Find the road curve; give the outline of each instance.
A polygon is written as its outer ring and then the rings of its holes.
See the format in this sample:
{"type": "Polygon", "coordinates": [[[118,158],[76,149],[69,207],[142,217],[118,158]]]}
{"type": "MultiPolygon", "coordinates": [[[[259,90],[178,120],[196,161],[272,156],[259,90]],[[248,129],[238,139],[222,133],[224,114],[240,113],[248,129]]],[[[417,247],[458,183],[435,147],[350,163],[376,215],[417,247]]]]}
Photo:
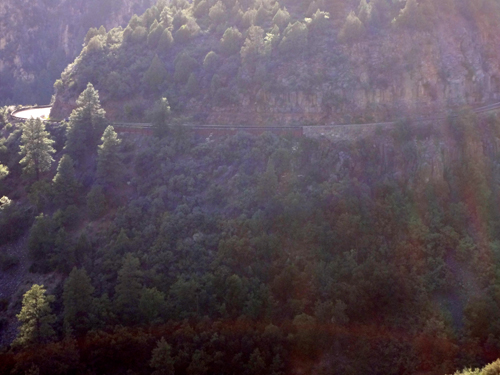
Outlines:
{"type": "MultiPolygon", "coordinates": [[[[272,130],[280,129],[282,130],[287,129],[292,130],[307,127],[315,127],[314,125],[310,126],[267,126],[211,125],[186,125],[186,127],[199,130],[200,129],[207,129],[220,130],[226,129],[235,130],[247,130],[258,129],[262,131],[267,129],[272,130]]],[[[52,106],[48,106],[42,106],[17,110],[11,113],[11,116],[16,120],[23,121],[30,118],[39,118],[46,121],[49,117],[52,106]]],[[[124,131],[135,129],[140,130],[150,129],[151,125],[150,123],[126,123],[118,122],[110,124],[124,131]]],[[[392,125],[396,123],[393,121],[388,122],[352,124],[320,125],[319,126],[325,128],[330,128],[346,126],[352,126],[356,125],[361,126],[392,125]]],[[[500,102],[478,107],[472,109],[473,112],[478,113],[483,113],[498,110],[500,109],[500,102]]],[[[434,117],[412,119],[417,122],[435,121],[445,119],[449,116],[443,115],[434,117]]]]}
{"type": "Polygon", "coordinates": [[[37,107],[22,109],[15,111],[12,112],[11,115],[14,119],[21,120],[26,120],[32,118],[39,118],[43,120],[45,120],[49,118],[51,109],[53,107],[49,106],[44,106],[42,107],[37,107]]]}

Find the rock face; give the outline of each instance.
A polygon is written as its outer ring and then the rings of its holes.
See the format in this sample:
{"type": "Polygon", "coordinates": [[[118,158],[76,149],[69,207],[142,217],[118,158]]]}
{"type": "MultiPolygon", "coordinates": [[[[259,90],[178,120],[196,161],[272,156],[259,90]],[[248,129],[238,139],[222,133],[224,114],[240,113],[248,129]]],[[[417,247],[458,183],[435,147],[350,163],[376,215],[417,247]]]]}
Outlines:
{"type": "MultiPolygon", "coordinates": [[[[175,42],[173,47],[167,50],[152,49],[143,41],[140,47],[129,41],[118,46],[112,45],[103,38],[100,51],[85,52],[64,72],[52,114],[59,118],[67,117],[78,94],[75,83],[81,88],[90,80],[100,91],[102,103],[111,120],[126,120],[126,107],[140,109],[144,113],[159,98],[151,93],[142,80],[155,55],[159,54],[164,70],[162,87],[157,90],[167,96],[173,107],[182,115],[190,115],[202,122],[210,124],[249,125],[271,125],[351,123],[388,121],[405,116],[427,116],[465,105],[475,106],[500,100],[500,27],[481,13],[475,17],[458,10],[451,12],[441,10],[435,12],[431,28],[411,28],[407,26],[396,26],[389,21],[385,27],[372,32],[368,29],[363,37],[350,42],[342,43],[341,33],[343,20],[330,22],[320,31],[315,30],[309,18],[303,18],[307,41],[301,49],[284,51],[274,46],[253,62],[242,57],[243,49],[228,56],[221,52],[221,35],[213,27],[194,34],[188,42],[175,42]],[[195,62],[187,70],[193,74],[196,90],[189,89],[176,58],[187,53],[195,62]],[[117,80],[124,87],[135,87],[124,96],[109,84],[108,77],[111,73],[119,74],[117,80]],[[220,53],[218,66],[210,68],[202,66],[209,51],[220,53]],[[101,62],[106,60],[113,69],[89,79],[88,71],[107,65],[101,62]],[[122,51],[121,60],[134,56],[124,68],[114,68],[120,65],[113,55],[116,50],[122,51]]],[[[142,21],[141,28],[149,29],[154,15],[142,21]]],[[[137,30],[137,22],[133,22],[129,35],[137,30]]],[[[285,36],[276,34],[277,41],[285,36]]]]}
{"type": "Polygon", "coordinates": [[[89,28],[103,25],[108,29],[125,25],[134,13],[140,14],[154,3],[154,0],[8,0],[1,0],[0,5],[0,105],[12,103],[48,104],[53,93],[53,84],[67,64],[72,61],[81,51],[83,40],[89,28]]]}
{"type": "Polygon", "coordinates": [[[500,62],[499,37],[472,25],[462,18],[443,20],[433,33],[404,31],[399,35],[387,37],[373,37],[363,42],[348,46],[343,46],[333,43],[325,48],[331,48],[336,58],[335,62],[319,55],[305,59],[299,63],[293,62],[279,70],[277,79],[285,88],[295,76],[309,77],[312,82],[310,90],[291,89],[281,93],[259,90],[240,97],[239,104],[230,108],[214,108],[209,110],[208,122],[220,124],[255,123],[292,123],[313,124],[348,123],[362,121],[382,121],[396,118],[402,115],[431,115],[450,108],[466,105],[474,106],[500,100],[500,62]],[[352,118],[354,112],[359,118],[352,118]]]}

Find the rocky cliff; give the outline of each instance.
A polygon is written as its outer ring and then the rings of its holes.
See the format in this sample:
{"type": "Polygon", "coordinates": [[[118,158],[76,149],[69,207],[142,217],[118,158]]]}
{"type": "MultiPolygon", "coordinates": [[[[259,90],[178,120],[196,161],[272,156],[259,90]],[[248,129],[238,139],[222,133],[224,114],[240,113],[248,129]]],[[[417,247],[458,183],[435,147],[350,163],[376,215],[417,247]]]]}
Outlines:
{"type": "Polygon", "coordinates": [[[374,36],[353,45],[340,45],[331,37],[325,48],[331,49],[334,60],[322,54],[283,64],[274,76],[281,86],[289,88],[284,92],[278,93],[259,88],[239,96],[238,104],[232,107],[207,108],[209,122],[222,124],[241,123],[301,123],[322,124],[395,119],[402,115],[428,115],[438,113],[450,108],[466,105],[474,106],[500,100],[500,50],[494,46],[500,45],[500,38],[489,30],[482,30],[462,17],[444,17],[433,32],[404,32],[382,36],[374,36]],[[311,82],[307,90],[295,89],[292,82],[296,77],[309,78],[311,82]]]}
{"type": "Polygon", "coordinates": [[[126,24],[134,13],[141,13],[152,4],[153,0],[38,0],[2,0],[0,5],[0,104],[36,103],[47,104],[53,92],[53,84],[67,64],[73,60],[81,51],[83,40],[89,28],[104,25],[107,29],[126,24]]]}
{"type": "Polygon", "coordinates": [[[102,100],[112,119],[127,119],[131,113],[137,121],[159,97],[166,95],[177,113],[191,116],[201,122],[215,124],[320,124],[380,121],[406,116],[426,116],[465,105],[475,106],[500,99],[500,29],[498,21],[500,6],[494,2],[457,0],[435,4],[427,0],[394,2],[378,0],[371,2],[361,1],[359,8],[346,6],[344,13],[330,14],[326,3],[311,15],[294,5],[269,2],[268,9],[258,1],[246,8],[236,3],[222,24],[214,15],[219,2],[203,13],[196,4],[183,3],[150,9],[145,16],[132,20],[123,35],[96,36],[94,41],[62,75],[53,112],[56,118],[68,116],[80,91],[91,81],[101,92],[102,100]],[[354,37],[345,38],[350,23],[360,28],[354,37]],[[281,13],[287,13],[290,8],[288,27],[278,19],[281,13]],[[376,16],[377,6],[385,12],[384,17],[376,16]],[[157,40],[168,34],[171,40],[167,42],[157,40]],[[263,9],[261,20],[255,15],[263,9]],[[419,18],[419,23],[407,21],[419,18]]]}

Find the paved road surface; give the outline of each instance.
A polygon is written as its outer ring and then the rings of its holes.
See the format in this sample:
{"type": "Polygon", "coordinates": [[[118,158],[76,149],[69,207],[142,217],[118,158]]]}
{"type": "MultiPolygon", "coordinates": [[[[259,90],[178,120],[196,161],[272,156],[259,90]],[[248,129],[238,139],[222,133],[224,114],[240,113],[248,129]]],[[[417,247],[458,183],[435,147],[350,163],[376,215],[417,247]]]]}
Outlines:
{"type": "Polygon", "coordinates": [[[40,118],[43,120],[49,118],[51,107],[48,107],[44,108],[31,108],[15,112],[15,117],[25,119],[30,119],[31,117],[36,118],[40,118]]]}

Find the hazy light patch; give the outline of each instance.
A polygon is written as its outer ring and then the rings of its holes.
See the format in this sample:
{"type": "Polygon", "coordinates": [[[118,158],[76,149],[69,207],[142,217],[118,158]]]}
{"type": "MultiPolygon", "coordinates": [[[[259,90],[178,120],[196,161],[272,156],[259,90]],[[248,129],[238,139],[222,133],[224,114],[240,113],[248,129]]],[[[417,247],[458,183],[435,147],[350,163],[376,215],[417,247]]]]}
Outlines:
{"type": "Polygon", "coordinates": [[[28,119],[33,117],[34,118],[39,118],[43,120],[48,119],[50,114],[51,108],[52,107],[47,107],[45,108],[32,108],[20,111],[15,113],[15,116],[19,118],[28,119]]]}

